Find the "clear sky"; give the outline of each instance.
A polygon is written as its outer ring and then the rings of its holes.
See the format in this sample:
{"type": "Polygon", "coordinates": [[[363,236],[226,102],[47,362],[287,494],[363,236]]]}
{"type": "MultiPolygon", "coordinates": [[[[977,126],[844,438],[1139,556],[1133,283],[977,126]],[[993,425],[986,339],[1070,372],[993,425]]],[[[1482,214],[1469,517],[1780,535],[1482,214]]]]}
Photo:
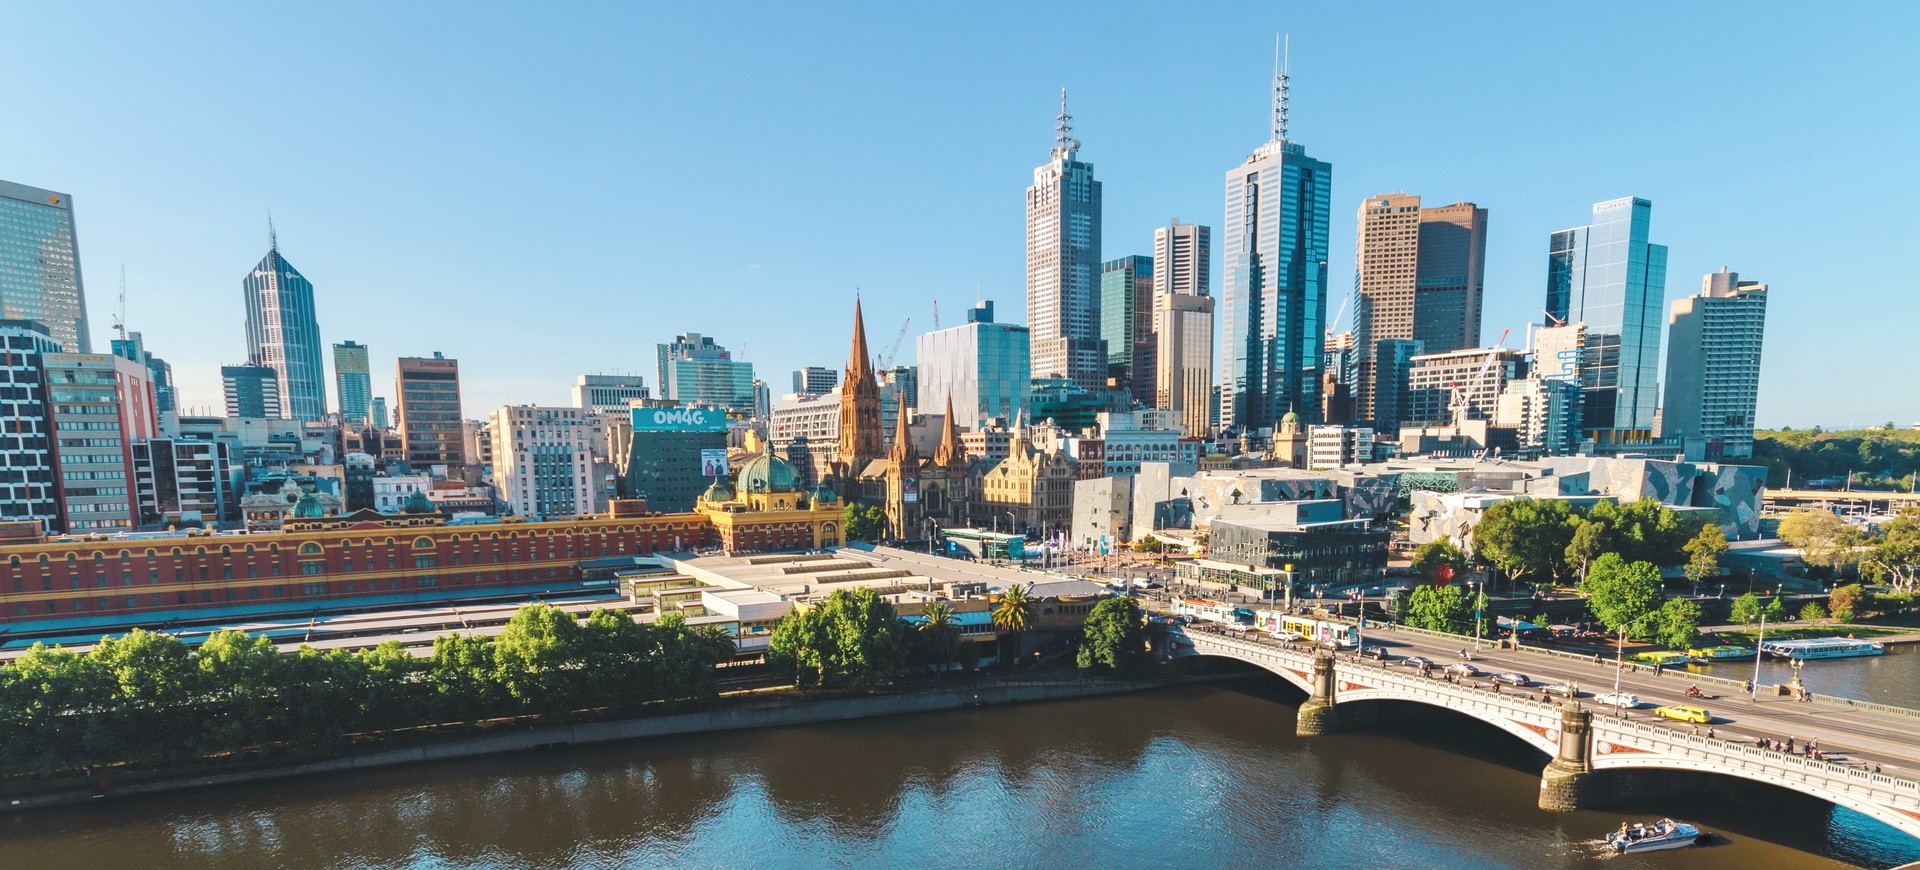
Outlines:
{"type": "Polygon", "coordinates": [[[1405,190],[1438,205],[1468,199],[1490,209],[1485,341],[1541,318],[1548,233],[1586,223],[1592,202],[1635,194],[1653,200],[1653,240],[1670,246],[1668,297],[1690,294],[1721,264],[1773,287],[1759,418],[1765,426],[1920,421],[1920,304],[1915,42],[1920,4],[1326,4],[763,4],[578,4],[384,3],[108,4],[17,0],[0,8],[0,178],[72,194],[97,345],[105,347],[120,265],[129,273],[129,321],[175,369],[185,406],[219,406],[217,366],[244,358],[242,277],[264,255],[270,210],[286,257],[316,284],[323,340],[370,344],[378,395],[392,395],[392,357],[441,351],[461,359],[468,416],[511,402],[565,403],[575,374],[636,371],[654,382],[654,345],[686,330],[710,334],[752,362],[778,395],[800,365],[844,366],[854,288],[864,292],[872,346],[883,354],[910,317],[910,335],[954,322],[981,296],[1015,319],[1023,310],[1023,190],[1048,150],[1060,87],[1069,88],[1076,133],[1105,188],[1104,258],[1150,252],[1152,229],[1172,218],[1220,226],[1224,174],[1266,137],[1273,32],[1292,34],[1292,138],[1334,166],[1332,287],[1351,287],[1356,208],[1366,195],[1405,190]]]}

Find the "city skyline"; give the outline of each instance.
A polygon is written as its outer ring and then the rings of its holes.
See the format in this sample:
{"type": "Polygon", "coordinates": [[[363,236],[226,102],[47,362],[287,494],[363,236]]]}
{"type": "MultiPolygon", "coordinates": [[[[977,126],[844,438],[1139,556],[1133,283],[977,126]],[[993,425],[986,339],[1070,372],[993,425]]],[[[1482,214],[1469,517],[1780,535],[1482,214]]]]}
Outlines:
{"type": "MultiPolygon", "coordinates": [[[[990,9],[939,22],[1019,61],[996,71],[959,71],[884,49],[856,51],[770,84],[761,71],[800,50],[778,47],[778,9],[729,23],[740,42],[712,62],[694,56],[717,48],[707,35],[649,61],[707,72],[689,92],[631,83],[616,112],[584,122],[620,143],[586,145],[573,168],[541,158],[554,144],[527,91],[455,99],[469,109],[500,100],[508,118],[490,127],[403,99],[362,98],[346,65],[325,61],[309,80],[240,81],[224,58],[204,57],[169,75],[208,80],[193,102],[139,107],[109,90],[126,72],[112,65],[79,71],[75,124],[17,147],[4,178],[74,195],[84,273],[128,265],[130,325],[176,367],[182,408],[219,406],[218,366],[244,358],[229,288],[234,263],[257,260],[258,224],[273,209],[287,250],[320,289],[321,334],[351,334],[381,352],[372,369],[439,348],[466,361],[470,408],[563,403],[578,371],[646,371],[645,346],[694,330],[739,348],[763,380],[808,365],[835,365],[830,335],[856,285],[864,288],[876,344],[910,316],[914,335],[930,330],[936,297],[946,326],[979,297],[1016,316],[1023,307],[1017,197],[1044,153],[1060,84],[1074,90],[1075,134],[1093,143],[1105,191],[1102,260],[1151,253],[1151,231],[1170,217],[1220,227],[1218,170],[1242,158],[1264,120],[1270,36],[1252,33],[1196,66],[1175,87],[1099,55],[1119,24],[1099,25],[1043,59],[1022,54],[1030,38],[990,30],[990,9]],[[748,175],[766,189],[736,227],[713,210],[736,182],[701,193],[659,171],[687,154],[653,142],[629,156],[648,113],[748,141],[778,130],[790,147],[748,175]],[[940,173],[914,193],[849,174],[891,146],[853,128],[882,123],[928,127],[918,141],[940,173]],[[193,123],[231,123],[262,89],[281,87],[315,132],[312,144],[248,136],[222,145],[193,123]],[[520,184],[542,173],[565,221],[549,222],[483,195],[468,170],[482,158],[520,184]],[[905,218],[880,227],[858,256],[824,248],[812,227],[901,209],[905,218]],[[1132,108],[1164,88],[1196,99],[1193,123],[1177,131],[1145,129],[1132,108]],[[516,328],[577,329],[581,334],[537,359],[489,352],[510,334],[495,318],[516,328]],[[405,180],[392,173],[448,156],[423,144],[429,126],[447,122],[473,153],[405,180]],[[447,304],[509,305],[530,286],[546,303],[521,317],[446,319],[447,304]],[[645,277],[616,267],[609,250],[662,259],[645,277]],[[793,100],[823,80],[837,81],[859,99],[793,100]],[[736,312],[805,299],[801,316],[757,319],[736,312]],[[105,132],[119,124],[156,132],[138,149],[105,132]],[[369,173],[372,146],[398,147],[393,168],[369,173]],[[614,200],[643,201],[655,217],[616,217],[614,200]],[[371,111],[372,124],[349,136],[346,111],[371,111]],[[927,109],[896,98],[917,88],[940,98],[927,109]],[[628,344],[631,314],[658,325],[628,344]],[[607,318],[559,317],[614,305],[607,318]]],[[[1506,28],[1579,23],[1590,35],[1547,51],[1414,12],[1388,26],[1488,54],[1467,76],[1477,100],[1418,106],[1461,82],[1383,86],[1380,72],[1344,59],[1374,35],[1315,12],[1272,23],[1293,33],[1294,132],[1339,171],[1330,199],[1329,293],[1351,285],[1352,213],[1367,195],[1402,189],[1436,202],[1472,201],[1490,210],[1483,340],[1537,321],[1545,234],[1582,223],[1590,203],[1631,195],[1660,205],[1657,240],[1671,249],[1665,305],[1727,262],[1779,289],[1756,422],[1763,427],[1920,419],[1920,399],[1779,364],[1799,357],[1898,368],[1920,352],[1899,343],[1913,303],[1884,277],[1901,273],[1901,181],[1845,173],[1783,213],[1765,205],[1785,157],[1719,145],[1705,133],[1734,125],[1746,140],[1775,134],[1863,165],[1897,165],[1866,92],[1913,77],[1861,48],[1860,28],[1824,21],[1794,34],[1813,47],[1847,39],[1833,62],[1782,82],[1752,76],[1739,47],[1781,37],[1778,24],[1681,15],[1718,28],[1723,38],[1703,48],[1659,34],[1625,48],[1623,73],[1592,94],[1592,113],[1634,112],[1631,140],[1604,144],[1523,120],[1525,104],[1581,59],[1613,51],[1632,24],[1598,15],[1521,13],[1506,28]],[[1452,129],[1525,130],[1413,155],[1371,137],[1365,116],[1386,112],[1452,129]],[[1645,102],[1654,87],[1719,96],[1710,120],[1678,100],[1645,102]],[[1880,314],[1846,321],[1836,295],[1880,314]],[[1839,357],[1820,336],[1851,330],[1839,357]]],[[[130,19],[91,30],[53,10],[22,15],[56,44],[90,40],[91,51],[123,50],[131,63],[155,48],[218,43],[245,21],[130,19]],[[133,31],[152,25],[152,47],[133,45],[133,31]]],[[[464,70],[506,35],[483,24],[456,22],[422,52],[464,70]]],[[[353,58],[395,52],[399,37],[289,31],[296,43],[353,58]]],[[[1175,45],[1201,41],[1202,23],[1141,16],[1123,28],[1150,28],[1175,45]]],[[[584,88],[595,70],[563,63],[535,88],[584,88]]],[[[22,82],[43,80],[32,45],[2,64],[22,82]]],[[[395,56],[401,80],[430,81],[428,64],[395,56]]],[[[530,34],[536,47],[550,44],[564,21],[530,34]]],[[[90,320],[105,324],[97,279],[90,320]]],[[[26,86],[29,109],[49,103],[26,86]]],[[[615,16],[609,34],[638,26],[615,16]]]]}

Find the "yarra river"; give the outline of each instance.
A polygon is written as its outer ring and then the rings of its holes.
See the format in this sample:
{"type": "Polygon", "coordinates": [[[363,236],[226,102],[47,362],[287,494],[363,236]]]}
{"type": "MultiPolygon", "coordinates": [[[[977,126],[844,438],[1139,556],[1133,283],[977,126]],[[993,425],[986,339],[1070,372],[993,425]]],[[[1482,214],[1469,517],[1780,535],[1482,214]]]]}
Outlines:
{"type": "MultiPolygon", "coordinates": [[[[1127,696],[616,744],[212,790],[6,817],[0,835],[0,867],[382,868],[659,867],[1148,867],[1169,866],[1377,868],[1780,868],[1885,867],[1920,859],[1920,843],[1850,812],[1778,789],[1734,783],[1715,795],[1618,810],[1556,814],[1535,809],[1541,756],[1494,729],[1452,714],[1372,730],[1303,740],[1292,735],[1294,695],[1277,680],[1257,677],[1222,685],[1167,689],[1127,696]],[[1626,817],[1688,819],[1721,836],[1716,844],[1673,853],[1604,858],[1592,841],[1626,817]]],[[[1879,659],[1810,664],[1806,680],[1839,693],[1845,680],[1881,688],[1855,694],[1911,704],[1920,681],[1920,650],[1906,648],[1879,659]]]]}

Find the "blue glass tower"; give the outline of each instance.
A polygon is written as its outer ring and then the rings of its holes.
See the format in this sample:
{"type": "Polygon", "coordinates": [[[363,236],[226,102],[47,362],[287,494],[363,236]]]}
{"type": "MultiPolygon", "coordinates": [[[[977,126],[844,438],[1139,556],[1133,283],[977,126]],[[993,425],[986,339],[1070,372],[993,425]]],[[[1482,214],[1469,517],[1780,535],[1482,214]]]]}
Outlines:
{"type": "Polygon", "coordinates": [[[1649,200],[1629,197],[1594,204],[1590,226],[1556,232],[1551,235],[1546,309],[1557,325],[1585,323],[1586,331],[1579,374],[1584,399],[1582,428],[1604,443],[1650,439],[1658,400],[1658,365],[1663,314],[1667,247],[1648,242],[1651,207],[1649,200]]]}
{"type": "Polygon", "coordinates": [[[1331,164],[1308,156],[1303,147],[1286,139],[1287,73],[1276,70],[1272,138],[1225,175],[1224,272],[1221,425],[1246,431],[1272,428],[1289,410],[1316,421],[1320,412],[1320,371],[1324,346],[1331,164]]]}
{"type": "Polygon", "coordinates": [[[279,254],[276,236],[270,230],[270,252],[243,279],[249,360],[278,372],[281,417],[306,422],[316,422],[326,419],[325,371],[315,309],[313,285],[279,254]]]}

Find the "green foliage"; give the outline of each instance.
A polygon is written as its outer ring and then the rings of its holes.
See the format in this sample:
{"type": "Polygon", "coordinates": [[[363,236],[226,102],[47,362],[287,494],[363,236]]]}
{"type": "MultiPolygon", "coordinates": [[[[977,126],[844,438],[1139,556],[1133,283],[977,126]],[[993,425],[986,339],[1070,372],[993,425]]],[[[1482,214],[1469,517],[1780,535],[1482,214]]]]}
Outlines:
{"type": "Polygon", "coordinates": [[[1602,501],[1580,514],[1562,500],[1521,498],[1489,505],[1473,532],[1473,545],[1479,558],[1490,562],[1513,576],[1540,582],[1572,575],[1584,577],[1602,553],[1615,553],[1628,562],[1649,562],[1657,567],[1683,564],[1687,557],[1686,544],[1699,533],[1703,520],[1683,515],[1649,497],[1624,506],[1602,501]]]}
{"type": "Polygon", "coordinates": [[[1131,544],[1133,551],[1140,553],[1159,553],[1163,548],[1163,542],[1150,534],[1131,544]]]}
{"type": "Polygon", "coordinates": [[[1102,600],[1093,607],[1085,622],[1083,639],[1077,654],[1077,665],[1083,669],[1128,674],[1138,673],[1145,668],[1148,658],[1144,625],[1144,613],[1132,597],[1122,596],[1102,600]]]}
{"type": "Polygon", "coordinates": [[[825,600],[803,610],[795,610],[782,619],[771,636],[767,660],[775,666],[794,674],[798,686],[855,687],[869,685],[897,673],[904,662],[907,650],[906,627],[891,604],[867,587],[836,590],[825,600]]]}
{"type": "Polygon", "coordinates": [[[1766,621],[1772,623],[1779,623],[1784,621],[1785,615],[1785,610],[1782,600],[1777,596],[1767,602],[1762,611],[1766,621]]]}
{"type": "Polygon", "coordinates": [[[48,774],[110,764],[193,765],[213,756],[239,756],[277,746],[301,752],[343,745],[352,734],[509,715],[712,696],[714,664],[732,655],[731,641],[668,616],[655,625],[638,625],[626,616],[597,610],[583,629],[573,617],[542,605],[518,612],[497,641],[482,637],[442,636],[424,661],[395,642],[360,651],[321,651],[306,647],[282,656],[268,640],[231,631],[216,632],[195,649],[170,636],[137,630],[122,638],[105,638],[86,655],[37,645],[0,671],[0,773],[48,774]]]}
{"type": "Polygon", "coordinates": [[[1488,507],[1472,531],[1471,542],[1477,558],[1489,562],[1515,578],[1525,578],[1544,582],[1566,574],[1566,552],[1572,538],[1575,516],[1568,503],[1558,500],[1522,498],[1498,502],[1488,507]]]}
{"type": "Polygon", "coordinates": [[[1026,631],[1031,628],[1035,610],[1035,603],[1024,586],[1012,585],[1001,595],[992,612],[992,618],[996,626],[1004,631],[1017,633],[1026,631]]]}
{"type": "Polygon", "coordinates": [[[922,614],[923,618],[915,633],[916,652],[927,665],[937,669],[944,669],[959,657],[961,640],[957,618],[951,606],[944,602],[935,602],[926,606],[922,614]]]}
{"type": "Polygon", "coordinates": [[[1685,650],[1697,642],[1701,611],[1696,602],[1688,598],[1671,598],[1661,604],[1659,608],[1644,619],[1645,631],[1641,633],[1654,642],[1675,650],[1685,650]]]}
{"type": "Polygon", "coordinates": [[[885,533],[886,521],[884,511],[879,505],[868,505],[848,504],[844,520],[845,537],[847,541],[879,542],[885,533]]]}
{"type": "Polygon", "coordinates": [[[1459,585],[1433,586],[1414,587],[1408,599],[1406,623],[1416,628],[1453,633],[1465,633],[1471,630],[1471,606],[1467,595],[1459,585]]]}
{"type": "Polygon", "coordinates": [[[1607,528],[1601,521],[1581,520],[1576,524],[1573,534],[1565,552],[1565,558],[1576,570],[1579,577],[1584,579],[1593,561],[1605,552],[1607,528]]]}
{"type": "Polygon", "coordinates": [[[1701,526],[1700,531],[1682,547],[1687,555],[1684,574],[1695,586],[1718,575],[1721,567],[1721,560],[1730,547],[1724,532],[1718,524],[1708,523],[1701,526]]]}
{"type": "Polygon", "coordinates": [[[1853,622],[1857,612],[1865,603],[1865,589],[1858,584],[1849,584],[1837,587],[1830,593],[1829,606],[1832,618],[1841,623],[1853,622]]]}
{"type": "Polygon", "coordinates": [[[1608,552],[1595,559],[1580,589],[1588,598],[1588,607],[1609,630],[1616,632],[1626,627],[1645,628],[1638,624],[1660,606],[1661,596],[1659,569],[1649,562],[1627,562],[1619,554],[1608,552]]]}
{"type": "Polygon", "coordinates": [[[1419,546],[1414,551],[1411,558],[1411,567],[1422,577],[1431,582],[1441,580],[1440,574],[1442,568],[1450,569],[1450,577],[1458,575],[1466,570],[1468,564],[1467,555],[1449,541],[1437,540],[1419,546]]]}
{"type": "Polygon", "coordinates": [[[1799,618],[1803,621],[1810,622],[1817,622],[1827,619],[1829,615],[1826,609],[1817,602],[1809,602],[1799,611],[1799,618]]]}
{"type": "Polygon", "coordinates": [[[1863,571],[1872,579],[1890,584],[1896,593],[1910,593],[1920,587],[1920,509],[1907,508],[1880,526],[1878,533],[1866,541],[1861,560],[1863,571]]]}
{"type": "Polygon", "coordinates": [[[1779,534],[1782,540],[1801,551],[1803,560],[1810,566],[1831,569],[1853,562],[1855,537],[1844,520],[1830,511],[1810,509],[1792,512],[1782,519],[1779,526],[1779,534]]]}
{"type": "Polygon", "coordinates": [[[1755,432],[1754,459],[1769,467],[1768,486],[1784,487],[1789,469],[1796,487],[1810,480],[1852,477],[1862,485],[1905,490],[1911,475],[1920,470],[1920,432],[1889,428],[1885,430],[1857,430],[1823,433],[1817,429],[1809,431],[1781,430],[1760,430],[1755,432]]]}
{"type": "Polygon", "coordinates": [[[1763,609],[1756,594],[1750,591],[1736,598],[1731,606],[1731,618],[1733,622],[1741,624],[1751,624],[1757,622],[1763,609]]]}

